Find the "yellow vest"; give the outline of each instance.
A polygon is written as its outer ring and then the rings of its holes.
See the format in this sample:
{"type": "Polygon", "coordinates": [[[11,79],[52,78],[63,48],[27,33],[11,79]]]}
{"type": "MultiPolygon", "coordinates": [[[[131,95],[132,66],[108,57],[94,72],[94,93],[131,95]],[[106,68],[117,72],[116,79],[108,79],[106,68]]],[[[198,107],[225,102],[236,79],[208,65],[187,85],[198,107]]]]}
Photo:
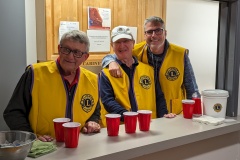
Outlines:
{"type": "MultiPolygon", "coordinates": [[[[138,110],[152,110],[152,118],[156,118],[156,97],[155,92],[154,77],[154,73],[152,67],[143,63],[139,62],[139,65],[135,68],[133,83],[134,87],[133,87],[136,99],[137,107],[138,105],[138,110]]],[[[110,75],[109,71],[106,67],[103,71],[108,78],[111,84],[114,91],[115,100],[123,107],[127,110],[129,111],[131,110],[131,106],[129,98],[129,94],[128,92],[130,85],[129,78],[125,71],[120,67],[123,74],[123,78],[116,78],[110,75]]],[[[106,126],[105,121],[105,116],[103,115],[107,114],[107,111],[102,107],[101,111],[102,117],[102,122],[104,127],[106,126]]]]}
{"type": "MultiPolygon", "coordinates": [[[[32,105],[29,116],[29,120],[34,133],[41,135],[50,135],[55,137],[54,130],[53,119],[58,118],[65,117],[67,106],[67,95],[68,93],[65,87],[64,82],[59,72],[56,62],[47,62],[34,64],[31,66],[33,70],[33,77],[32,100],[32,105]]],[[[96,107],[98,100],[98,90],[97,75],[85,69],[80,67],[80,74],[78,83],[76,87],[75,94],[72,105],[72,121],[81,123],[81,127],[83,127],[85,123],[90,117],[93,113],[96,107]]]]}
{"type": "MultiPolygon", "coordinates": [[[[173,113],[180,114],[182,111],[182,104],[181,100],[186,98],[186,91],[183,85],[184,69],[184,57],[185,51],[186,49],[179,46],[173,44],[169,44],[169,47],[166,54],[161,67],[159,75],[159,79],[162,91],[163,91],[166,100],[167,106],[168,111],[173,113]]],[[[139,43],[134,46],[133,53],[138,59],[144,63],[148,64],[147,51],[147,46],[145,41],[139,43]]]]}

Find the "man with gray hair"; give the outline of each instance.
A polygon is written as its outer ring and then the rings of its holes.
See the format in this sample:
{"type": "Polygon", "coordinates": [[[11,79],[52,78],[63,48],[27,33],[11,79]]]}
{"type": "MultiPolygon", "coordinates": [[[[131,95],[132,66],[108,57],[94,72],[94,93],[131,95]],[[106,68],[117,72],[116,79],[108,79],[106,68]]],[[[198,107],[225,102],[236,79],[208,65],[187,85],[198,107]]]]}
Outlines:
{"type": "Polygon", "coordinates": [[[70,118],[72,121],[81,123],[82,132],[86,133],[99,132],[100,128],[99,122],[100,118],[100,108],[97,91],[98,89],[97,75],[79,66],[89,58],[89,40],[85,32],[75,30],[66,33],[62,36],[58,48],[59,56],[56,61],[52,61],[33,64],[27,67],[25,72],[18,83],[10,100],[4,112],[4,119],[11,130],[20,130],[33,132],[38,135],[38,138],[43,141],[52,141],[54,136],[54,130],[53,119],[65,117],[70,118]]]}
{"type": "MultiPolygon", "coordinates": [[[[135,41],[130,30],[127,26],[117,26],[112,30],[111,39],[111,44],[116,56],[116,60],[124,77],[120,78],[116,78],[111,76],[107,68],[104,68],[101,73],[100,80],[100,96],[104,107],[101,111],[103,116],[106,112],[104,114],[104,108],[108,113],[114,113],[121,114],[121,120],[124,121],[123,114],[124,112],[133,111],[135,112],[139,110],[152,110],[152,118],[163,117],[163,116],[170,117],[174,117],[174,114],[168,114],[168,109],[167,111],[166,105],[156,104],[156,99],[158,98],[155,93],[154,76],[154,72],[151,66],[150,66],[138,61],[137,58],[132,55],[132,50],[134,46],[135,41]]],[[[103,119],[103,126],[105,122],[103,119]]],[[[104,118],[104,116],[101,117],[104,118]]]]}
{"type": "MultiPolygon", "coordinates": [[[[172,113],[178,114],[182,113],[182,99],[192,99],[192,96],[195,92],[199,94],[198,88],[188,54],[188,49],[182,47],[168,42],[167,38],[166,40],[167,33],[164,22],[161,18],[156,16],[148,17],[144,22],[144,35],[145,41],[139,43],[135,45],[133,51],[133,55],[137,57],[138,60],[153,67],[154,70],[156,90],[162,90],[162,96],[166,101],[168,111],[172,113]]],[[[117,59],[111,54],[106,57],[102,61],[103,68],[109,65],[109,71],[111,75],[117,77],[121,77],[122,73],[118,64],[113,60],[117,59]]],[[[158,101],[162,99],[157,99],[158,101]]]]}

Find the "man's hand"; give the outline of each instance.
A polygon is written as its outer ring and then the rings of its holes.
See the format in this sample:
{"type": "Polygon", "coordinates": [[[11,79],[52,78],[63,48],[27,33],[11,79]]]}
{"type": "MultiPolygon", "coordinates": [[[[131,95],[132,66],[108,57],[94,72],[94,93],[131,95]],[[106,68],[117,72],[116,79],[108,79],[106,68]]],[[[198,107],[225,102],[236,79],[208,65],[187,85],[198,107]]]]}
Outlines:
{"type": "Polygon", "coordinates": [[[85,134],[92,133],[99,133],[101,128],[99,124],[93,121],[90,121],[86,123],[82,129],[83,133],[87,133],[85,134]]]}
{"type": "Polygon", "coordinates": [[[109,64],[109,69],[110,75],[117,78],[121,78],[122,77],[122,73],[120,69],[119,64],[116,62],[114,61],[109,64]]]}
{"type": "Polygon", "coordinates": [[[54,140],[55,139],[48,135],[38,135],[38,139],[43,142],[50,142],[54,140]]]}
{"type": "Polygon", "coordinates": [[[165,114],[164,117],[167,118],[172,118],[176,117],[176,114],[174,113],[168,113],[170,114],[165,114]]]}

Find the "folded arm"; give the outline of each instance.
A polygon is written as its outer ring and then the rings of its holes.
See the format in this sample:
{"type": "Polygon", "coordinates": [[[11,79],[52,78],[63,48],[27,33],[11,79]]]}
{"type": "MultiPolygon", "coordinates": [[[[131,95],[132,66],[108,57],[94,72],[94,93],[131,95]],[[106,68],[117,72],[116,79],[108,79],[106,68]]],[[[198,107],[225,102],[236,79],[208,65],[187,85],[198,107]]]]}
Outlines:
{"type": "Polygon", "coordinates": [[[109,54],[105,56],[102,61],[102,68],[104,68],[108,67],[109,69],[110,75],[114,77],[118,78],[122,77],[122,72],[121,72],[119,64],[116,62],[117,56],[116,58],[116,54],[109,54]]]}

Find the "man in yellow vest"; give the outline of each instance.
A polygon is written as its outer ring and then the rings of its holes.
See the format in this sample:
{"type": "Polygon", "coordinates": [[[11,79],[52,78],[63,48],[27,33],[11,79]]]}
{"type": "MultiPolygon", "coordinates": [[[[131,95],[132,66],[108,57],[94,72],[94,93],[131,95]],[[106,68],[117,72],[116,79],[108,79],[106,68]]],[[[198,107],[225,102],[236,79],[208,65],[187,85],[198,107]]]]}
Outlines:
{"type": "MultiPolygon", "coordinates": [[[[116,60],[120,67],[122,74],[122,78],[116,78],[111,76],[107,68],[104,68],[101,73],[100,80],[100,94],[101,100],[107,112],[120,114],[122,115],[121,119],[123,122],[123,113],[129,111],[148,110],[152,110],[152,118],[161,117],[165,116],[168,117],[173,117],[176,115],[169,114],[165,103],[160,104],[156,104],[156,96],[155,92],[154,77],[154,72],[151,66],[150,66],[138,61],[136,57],[132,56],[132,51],[135,41],[130,30],[127,26],[117,26],[112,30],[111,39],[111,44],[115,53],[117,58],[116,60]]],[[[102,108],[102,113],[104,110],[102,108]]],[[[164,99],[161,100],[164,101],[164,99]]]]}
{"type": "MultiPolygon", "coordinates": [[[[164,97],[166,101],[168,111],[179,115],[182,111],[182,99],[191,99],[193,93],[197,92],[199,95],[198,88],[193,71],[188,55],[188,50],[184,48],[168,42],[166,38],[167,32],[165,29],[164,21],[159,17],[154,16],[146,19],[144,23],[144,33],[145,41],[135,45],[133,51],[133,55],[137,57],[138,60],[153,67],[154,69],[155,80],[156,90],[160,90],[164,93],[164,97]]],[[[122,77],[122,73],[120,69],[119,64],[113,61],[116,59],[114,55],[109,55],[104,58],[102,64],[104,68],[109,65],[109,71],[112,76],[118,77],[122,77]]]]}
{"type": "Polygon", "coordinates": [[[61,38],[60,43],[58,46],[59,57],[56,61],[52,61],[33,64],[27,67],[25,72],[18,83],[7,107],[4,112],[4,119],[11,130],[20,130],[33,132],[37,134],[39,139],[43,141],[52,141],[54,136],[55,136],[54,131],[53,119],[56,118],[66,117],[71,119],[72,121],[81,123],[82,132],[86,133],[99,132],[100,128],[99,122],[100,118],[100,107],[98,97],[98,88],[97,75],[79,66],[90,56],[88,55],[90,43],[86,33],[76,30],[65,33],[61,38]]]}

